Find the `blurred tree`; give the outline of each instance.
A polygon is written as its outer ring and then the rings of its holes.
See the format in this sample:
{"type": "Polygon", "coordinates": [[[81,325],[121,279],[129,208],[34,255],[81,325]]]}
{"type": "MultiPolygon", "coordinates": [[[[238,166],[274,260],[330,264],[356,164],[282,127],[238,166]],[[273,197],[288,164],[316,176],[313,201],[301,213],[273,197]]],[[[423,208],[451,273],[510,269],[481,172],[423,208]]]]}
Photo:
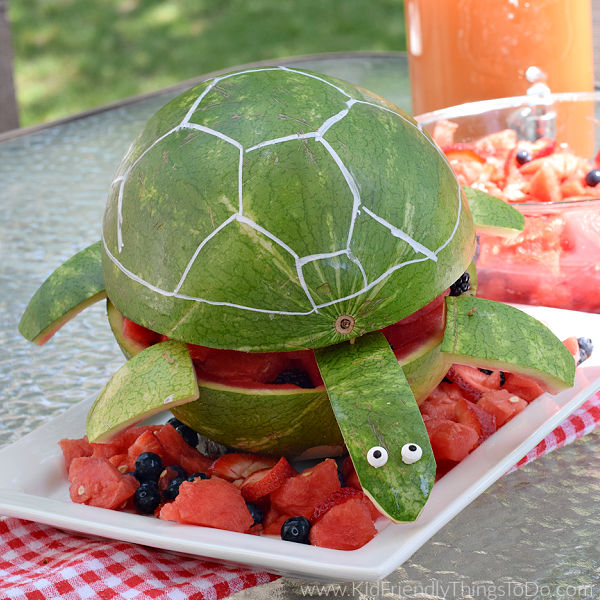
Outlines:
{"type": "Polygon", "coordinates": [[[19,127],[18,110],[15,95],[13,73],[13,54],[11,42],[11,34],[7,11],[6,0],[0,0],[0,132],[19,127]]]}
{"type": "Polygon", "coordinates": [[[249,62],[301,54],[337,51],[378,51],[401,50],[405,48],[403,9],[402,0],[106,0],[100,2],[87,2],[79,0],[20,0],[10,3],[18,94],[23,124],[52,119],[140,93],[151,91],[215,70],[249,62]]]}

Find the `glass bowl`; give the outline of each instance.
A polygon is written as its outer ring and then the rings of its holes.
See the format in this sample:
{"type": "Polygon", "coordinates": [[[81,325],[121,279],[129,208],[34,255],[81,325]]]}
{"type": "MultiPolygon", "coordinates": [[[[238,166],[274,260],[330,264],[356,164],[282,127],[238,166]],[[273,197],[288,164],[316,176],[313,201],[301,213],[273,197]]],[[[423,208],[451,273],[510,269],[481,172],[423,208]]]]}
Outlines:
{"type": "Polygon", "coordinates": [[[431,134],[444,151],[460,182],[489,192],[514,205],[525,217],[525,230],[516,237],[508,239],[486,234],[478,235],[478,295],[498,301],[550,306],[574,310],[600,313],[600,183],[593,185],[596,177],[600,182],[600,173],[589,173],[600,167],[600,92],[532,95],[474,102],[447,108],[415,117],[425,131],[431,134]]]}

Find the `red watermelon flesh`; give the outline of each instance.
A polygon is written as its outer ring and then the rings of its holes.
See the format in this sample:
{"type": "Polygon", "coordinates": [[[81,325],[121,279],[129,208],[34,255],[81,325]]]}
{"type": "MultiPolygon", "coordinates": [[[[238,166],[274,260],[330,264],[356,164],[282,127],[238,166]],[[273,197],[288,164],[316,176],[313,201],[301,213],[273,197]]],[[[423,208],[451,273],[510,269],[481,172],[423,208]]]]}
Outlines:
{"type": "Polygon", "coordinates": [[[484,393],[478,403],[479,406],[494,416],[498,427],[500,427],[524,409],[527,405],[526,401],[507,390],[503,390],[491,391],[484,393]]]}
{"type": "Polygon", "coordinates": [[[68,473],[72,461],[76,458],[89,457],[92,455],[92,449],[90,443],[88,442],[87,435],[82,438],[76,439],[70,439],[66,438],[62,439],[58,442],[63,454],[65,465],[68,473]]]}
{"type": "MultiPolygon", "coordinates": [[[[290,384],[271,384],[280,372],[287,370],[300,369],[307,372],[314,386],[319,387],[324,385],[312,350],[274,353],[246,353],[241,351],[217,349],[197,345],[187,344],[199,379],[229,385],[249,388],[256,387],[263,388],[265,383],[280,387],[290,387],[290,384]]],[[[407,356],[420,347],[422,340],[443,336],[444,326],[444,298],[448,292],[446,291],[421,309],[397,323],[382,329],[399,360],[407,356]]],[[[143,345],[143,339],[150,340],[147,345],[168,339],[150,330],[143,332],[145,328],[123,317],[123,336],[143,345]]]]}
{"type": "Polygon", "coordinates": [[[163,447],[152,431],[146,431],[139,436],[129,448],[127,452],[129,468],[133,471],[135,467],[135,463],[140,454],[147,452],[150,452],[158,455],[164,463],[166,458],[166,453],[163,448],[163,447]]]}
{"type": "Polygon", "coordinates": [[[268,535],[273,535],[280,536],[282,526],[286,520],[292,517],[294,515],[282,514],[280,513],[271,506],[265,515],[263,522],[263,534],[268,535]]]}
{"type": "Polygon", "coordinates": [[[123,506],[134,494],[139,484],[132,475],[123,474],[105,458],[95,457],[79,457],[73,459],[70,466],[68,478],[71,484],[69,492],[72,501],[76,503],[82,503],[98,507],[110,509],[116,509],[123,506]]]}
{"type": "Polygon", "coordinates": [[[155,436],[162,448],[163,453],[161,456],[165,465],[179,465],[189,474],[200,472],[206,473],[213,461],[208,458],[185,442],[185,441],[173,426],[169,424],[165,424],[155,432],[155,436]]]}
{"type": "Polygon", "coordinates": [[[180,485],[178,494],[174,501],[166,504],[160,509],[159,518],[186,524],[198,525],[238,532],[248,532],[253,525],[254,521],[239,490],[231,483],[216,477],[209,479],[196,479],[192,482],[185,481],[180,485]]]}
{"type": "Polygon", "coordinates": [[[316,505],[341,488],[338,476],[337,463],[332,459],[326,459],[321,462],[297,475],[289,478],[277,489],[270,495],[272,507],[282,514],[288,514],[310,518],[316,505]]]}
{"type": "Polygon", "coordinates": [[[312,545],[341,550],[354,550],[363,546],[374,537],[377,532],[370,514],[369,510],[360,498],[351,498],[342,503],[335,505],[322,516],[311,528],[309,535],[309,540],[312,545]]]}
{"type": "Polygon", "coordinates": [[[446,377],[460,388],[464,397],[475,402],[478,401],[482,394],[486,391],[499,388],[501,380],[499,371],[494,371],[490,374],[486,373],[475,367],[455,364],[449,370],[446,377]]]}
{"type": "Polygon", "coordinates": [[[455,462],[459,462],[464,458],[478,445],[480,436],[477,431],[467,425],[446,419],[427,419],[425,422],[436,461],[440,461],[449,460],[455,462]]]}

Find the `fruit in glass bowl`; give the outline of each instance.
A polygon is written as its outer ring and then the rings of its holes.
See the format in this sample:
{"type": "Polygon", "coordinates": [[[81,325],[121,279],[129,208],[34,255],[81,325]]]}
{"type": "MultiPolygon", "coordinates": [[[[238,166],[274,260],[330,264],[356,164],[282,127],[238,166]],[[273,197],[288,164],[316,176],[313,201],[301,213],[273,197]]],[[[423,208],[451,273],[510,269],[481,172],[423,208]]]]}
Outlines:
{"type": "Polygon", "coordinates": [[[569,93],[539,97],[527,96],[470,103],[418,116],[417,121],[429,132],[444,151],[460,182],[486,191],[515,206],[525,217],[524,231],[510,240],[487,234],[479,235],[478,272],[478,295],[499,301],[548,306],[590,312],[600,312],[600,185],[599,131],[600,93],[569,93]]]}

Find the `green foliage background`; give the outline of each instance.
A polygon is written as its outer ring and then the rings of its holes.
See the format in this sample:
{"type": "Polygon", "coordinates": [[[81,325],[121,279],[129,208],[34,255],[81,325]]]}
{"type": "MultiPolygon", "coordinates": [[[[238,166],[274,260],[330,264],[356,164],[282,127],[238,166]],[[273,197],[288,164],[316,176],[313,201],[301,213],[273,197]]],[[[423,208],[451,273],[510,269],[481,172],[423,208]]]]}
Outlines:
{"type": "Polygon", "coordinates": [[[140,93],[151,91],[218,69],[259,60],[313,53],[339,51],[399,51],[405,49],[405,34],[403,0],[11,0],[9,10],[15,55],[15,75],[22,126],[53,119],[140,93]]]}

